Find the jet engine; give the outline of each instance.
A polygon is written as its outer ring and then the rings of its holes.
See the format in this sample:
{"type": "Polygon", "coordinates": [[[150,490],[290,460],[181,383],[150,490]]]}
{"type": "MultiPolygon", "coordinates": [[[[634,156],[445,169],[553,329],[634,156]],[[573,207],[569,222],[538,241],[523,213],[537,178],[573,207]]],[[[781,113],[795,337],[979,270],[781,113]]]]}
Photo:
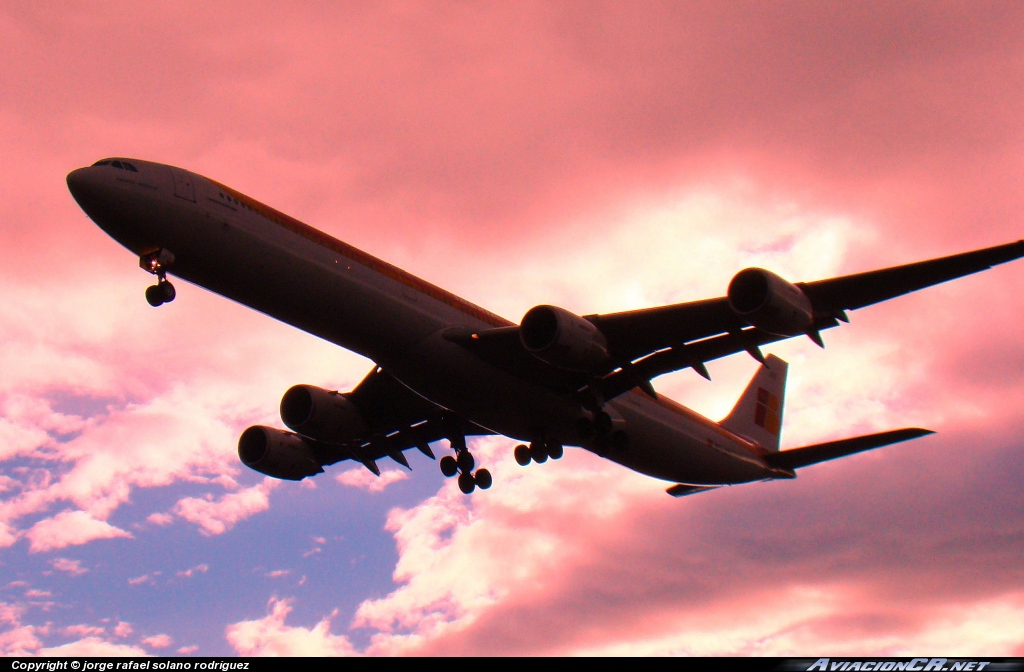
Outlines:
{"type": "Polygon", "coordinates": [[[346,395],[309,385],[296,385],[289,389],[281,399],[280,410],[282,419],[289,428],[305,436],[321,441],[333,443],[347,443],[365,438],[368,430],[357,407],[346,395]]]}
{"type": "Polygon", "coordinates": [[[239,457],[245,465],[259,472],[275,478],[297,481],[323,472],[323,468],[315,457],[311,446],[299,436],[281,430],[263,426],[252,426],[243,432],[239,439],[238,450],[239,457]]]}
{"type": "Polygon", "coordinates": [[[598,328],[587,320],[563,309],[554,306],[542,305],[530,309],[523,318],[520,327],[520,338],[523,345],[528,351],[542,361],[563,369],[584,372],[595,372],[608,362],[609,357],[607,341],[598,328]]]}
{"type": "Polygon", "coordinates": [[[771,272],[758,268],[748,268],[737,273],[728,286],[728,300],[732,310],[752,325],[769,333],[781,336],[793,336],[807,333],[814,325],[814,311],[810,300],[799,287],[771,272]]]}

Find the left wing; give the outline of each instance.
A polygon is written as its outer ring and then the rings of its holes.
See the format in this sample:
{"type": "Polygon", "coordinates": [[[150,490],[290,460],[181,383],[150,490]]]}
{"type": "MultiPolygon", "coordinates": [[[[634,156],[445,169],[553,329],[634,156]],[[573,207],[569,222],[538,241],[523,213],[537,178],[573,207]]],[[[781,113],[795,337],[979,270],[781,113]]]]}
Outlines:
{"type": "Polygon", "coordinates": [[[403,452],[415,447],[431,459],[435,457],[429,444],[442,439],[457,436],[489,435],[493,432],[466,421],[414,393],[378,366],[370,372],[347,396],[359,409],[363,420],[370,429],[369,438],[356,444],[340,445],[312,442],[313,448],[323,467],[347,459],[355,459],[379,476],[376,460],[388,457],[410,469],[403,452]]]}
{"type": "Polygon", "coordinates": [[[656,376],[689,367],[708,378],[705,363],[744,350],[763,362],[759,346],[799,335],[806,335],[822,346],[819,332],[847,321],[846,312],[980,271],[1024,256],[1024,240],[933,260],[813,282],[791,284],[766,271],[751,268],[736,275],[726,297],[606,315],[590,315],[582,318],[594,325],[607,342],[608,361],[594,371],[573,371],[543,362],[524,348],[518,326],[479,331],[453,330],[446,336],[489,362],[555,391],[578,392],[590,389],[606,401],[638,387],[653,395],[649,381],[656,376]],[[767,309],[761,313],[742,311],[745,291],[747,298],[764,291],[767,309]],[[769,313],[790,311],[799,315],[783,325],[769,313]]]}

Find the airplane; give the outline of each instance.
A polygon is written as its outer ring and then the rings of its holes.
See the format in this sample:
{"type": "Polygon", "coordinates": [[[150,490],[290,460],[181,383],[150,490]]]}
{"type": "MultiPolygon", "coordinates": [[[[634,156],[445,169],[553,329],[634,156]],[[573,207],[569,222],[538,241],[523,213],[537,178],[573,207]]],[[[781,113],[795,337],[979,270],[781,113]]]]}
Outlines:
{"type": "Polygon", "coordinates": [[[780,451],[787,363],[761,351],[763,345],[804,335],[824,348],[821,332],[848,322],[847,312],[1024,257],[1024,241],[901,266],[818,281],[792,283],[767,270],[751,267],[735,274],[724,297],[612,314],[579,316],[559,306],[537,305],[515,324],[213,180],[176,167],[136,159],[108,158],[69,173],[66,184],[77,203],[99,227],[138,257],[140,266],[157,278],[144,292],[149,305],[159,306],[176,299],[169,273],[371,359],[376,366],[348,393],[299,384],[286,391],[279,407],[287,430],[255,425],[241,433],[237,450],[243,464],[270,477],[296,481],[322,473],[328,465],[351,460],[380,475],[379,461],[386,457],[410,469],[405,452],[414,448],[435,460],[431,444],[446,438],[454,454],[441,458],[439,468],[467,494],[492,486],[490,470],[477,466],[466,438],[502,434],[521,442],[512,451],[520,466],[562,458],[565,446],[581,447],[633,470],[673,484],[666,491],[676,498],[738,483],[795,478],[798,468],[931,434],[927,429],[907,428],[780,451]],[[705,363],[736,353],[747,353],[761,364],[731,413],[718,424],[656,392],[650,380],[665,373],[689,368],[710,380],[705,363]]]}

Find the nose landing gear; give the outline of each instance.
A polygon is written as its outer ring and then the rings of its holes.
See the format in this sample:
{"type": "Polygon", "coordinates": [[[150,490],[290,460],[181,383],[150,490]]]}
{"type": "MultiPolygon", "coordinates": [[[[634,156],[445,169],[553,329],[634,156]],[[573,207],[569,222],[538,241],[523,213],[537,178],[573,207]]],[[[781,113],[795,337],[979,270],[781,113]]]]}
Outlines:
{"type": "Polygon", "coordinates": [[[174,263],[174,255],[168,250],[162,249],[140,257],[140,267],[148,272],[157,276],[158,280],[157,284],[149,286],[146,290],[145,294],[147,302],[154,307],[173,301],[176,295],[175,287],[166,279],[166,273],[174,263]]]}

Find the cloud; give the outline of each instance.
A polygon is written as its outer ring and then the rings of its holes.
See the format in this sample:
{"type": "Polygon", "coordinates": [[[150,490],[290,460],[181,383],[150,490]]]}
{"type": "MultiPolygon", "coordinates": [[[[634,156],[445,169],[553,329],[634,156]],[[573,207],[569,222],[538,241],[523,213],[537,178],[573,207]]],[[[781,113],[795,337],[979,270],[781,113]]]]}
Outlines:
{"type": "Polygon", "coordinates": [[[229,625],[226,630],[227,641],[240,656],[343,656],[354,655],[355,651],[347,637],[331,634],[331,617],[325,617],[312,628],[289,626],[284,623],[291,610],[291,601],[274,598],[268,604],[268,615],[262,619],[253,621],[243,621],[229,625]]]}
{"type": "Polygon", "coordinates": [[[37,628],[30,626],[15,627],[0,634],[0,652],[7,656],[34,655],[43,645],[36,635],[37,628]]]}
{"type": "Polygon", "coordinates": [[[4,602],[0,602],[0,623],[17,623],[19,619],[24,612],[24,605],[11,604],[4,602]]]}
{"type": "Polygon", "coordinates": [[[114,629],[114,634],[118,637],[125,638],[132,634],[133,630],[131,625],[129,623],[122,621],[117,623],[114,629]]]}
{"type": "Polygon", "coordinates": [[[267,478],[258,485],[225,495],[218,500],[194,498],[190,497],[179,500],[173,510],[176,515],[200,526],[203,535],[215,535],[222,534],[233,527],[236,523],[269,508],[269,492],[279,485],[279,481],[267,478]]]}
{"type": "Polygon", "coordinates": [[[135,646],[112,643],[96,637],[86,637],[86,638],[58,646],[38,649],[38,655],[46,657],[140,657],[149,655],[145,650],[135,646]]]}
{"type": "Polygon", "coordinates": [[[153,525],[162,526],[166,526],[173,523],[173,516],[166,513],[154,513],[146,518],[146,521],[153,525]]]}
{"type": "Polygon", "coordinates": [[[105,631],[104,628],[79,624],[68,626],[64,629],[64,634],[68,636],[78,637],[95,636],[103,635],[105,631]]]}
{"type": "Polygon", "coordinates": [[[49,562],[53,568],[59,571],[70,574],[73,576],[79,576],[88,572],[90,570],[81,567],[81,562],[77,560],[72,560],[64,558],[55,558],[49,562]]]}
{"type": "Polygon", "coordinates": [[[340,473],[334,477],[336,481],[345,485],[362,489],[372,492],[381,492],[390,484],[408,479],[409,475],[406,471],[393,470],[382,470],[379,477],[362,467],[357,467],[340,473]]]}
{"type": "Polygon", "coordinates": [[[141,642],[146,645],[153,648],[165,648],[170,646],[173,641],[171,637],[165,634],[159,634],[142,639],[141,642]]]}
{"type": "Polygon", "coordinates": [[[146,574],[126,580],[129,586],[135,586],[145,584],[155,585],[155,581],[156,577],[161,575],[161,571],[155,571],[150,574],[146,574]]]}
{"type": "Polygon", "coordinates": [[[828,643],[839,651],[906,656],[919,643],[945,641],[961,655],[1014,651],[1020,637],[1009,624],[1022,606],[1018,571],[1005,572],[1016,545],[1006,537],[1006,511],[1020,508],[1010,484],[1019,468],[998,476],[1018,449],[1004,437],[987,437],[974,444],[990,446],[965,455],[957,435],[915,450],[910,445],[808,470],[797,481],[739,486],[681,500],[667,498],[655,482],[574,450],[559,461],[522,469],[509,462],[508,445],[496,439],[479,442],[474,451],[502,478],[484,496],[462,497],[449,483],[436,497],[388,517],[400,555],[394,578],[401,585],[387,597],[362,603],[352,625],[375,632],[368,652],[382,654],[453,655],[519,653],[558,655],[795,655],[828,643]],[[999,503],[964,505],[979,488],[999,503]],[[944,548],[951,555],[925,553],[927,548],[944,548]],[[983,643],[971,633],[989,632],[983,643]],[[956,475],[974,473],[969,483],[956,475]]]}
{"type": "Polygon", "coordinates": [[[209,570],[209,566],[205,562],[194,567],[175,573],[179,577],[190,578],[195,575],[201,573],[205,573],[209,570]]]}
{"type": "Polygon", "coordinates": [[[48,551],[87,543],[97,539],[134,538],[130,533],[91,516],[86,511],[64,511],[51,518],[46,518],[32,526],[24,535],[30,540],[30,552],[35,553],[48,551]]]}
{"type": "MultiPolygon", "coordinates": [[[[236,487],[235,440],[246,424],[275,422],[281,390],[301,379],[347,390],[370,363],[184,282],[176,303],[153,312],[141,299],[144,277],[132,257],[78,212],[61,179],[69,168],[121,151],[187,166],[233,185],[514,320],[537,303],[557,303],[585,315],[718,296],[739,267],[762,264],[796,281],[864,270],[1019,238],[1023,15],[1015,5],[896,4],[866,9],[857,6],[676,3],[437,7],[410,4],[263,11],[227,4],[185,12],[139,7],[61,15],[15,5],[0,13],[10,63],[0,106],[0,130],[9,198],[0,203],[0,239],[0,459],[9,478],[0,478],[0,547],[5,547],[74,509],[96,523],[145,516],[127,504],[143,489],[168,488],[176,514],[217,535],[256,510],[275,516],[268,492],[236,487]],[[204,499],[183,484],[224,488],[204,499]]],[[[1019,467],[1022,274],[1016,264],[851,314],[853,324],[825,334],[826,351],[796,341],[777,348],[792,364],[785,441],[791,445],[914,424],[941,430],[938,436],[807,470],[795,483],[751,485],[670,502],[661,485],[572,450],[561,462],[520,470],[505,457],[491,459],[496,487],[466,500],[451,488],[387,516],[400,554],[392,594],[366,601],[357,614],[379,652],[719,652],[921,647],[976,638],[1002,651],[1010,637],[981,611],[1019,623],[1019,467]]],[[[658,391],[720,418],[753,370],[742,355],[711,364],[711,385],[688,372],[657,379],[658,391]]],[[[21,624],[6,634],[16,651],[37,651],[46,635],[21,624]]],[[[157,544],[170,530],[149,528],[132,546],[157,544]]],[[[172,521],[164,512],[146,519],[155,528],[172,521]]],[[[71,608],[92,609],[96,600],[86,595],[71,608]]],[[[331,575],[309,572],[312,589],[331,575]]]]}

